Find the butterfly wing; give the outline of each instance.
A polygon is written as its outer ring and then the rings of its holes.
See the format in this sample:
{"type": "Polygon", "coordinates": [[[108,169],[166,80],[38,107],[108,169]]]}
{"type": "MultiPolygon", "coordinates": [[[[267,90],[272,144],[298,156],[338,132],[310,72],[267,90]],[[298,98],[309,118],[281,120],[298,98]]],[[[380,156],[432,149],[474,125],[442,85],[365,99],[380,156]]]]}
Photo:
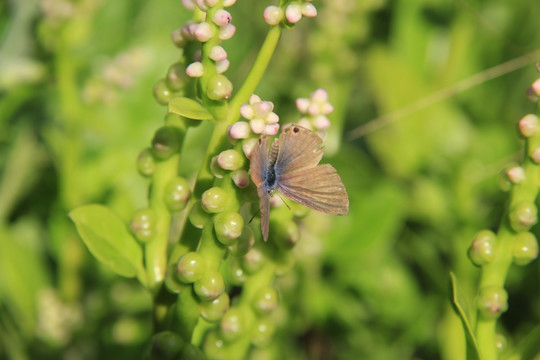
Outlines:
{"type": "Polygon", "coordinates": [[[277,147],[273,143],[271,153],[269,153],[270,139],[266,136],[261,136],[254,148],[250,157],[250,171],[252,180],[257,187],[258,196],[260,197],[259,205],[261,216],[261,229],[265,242],[268,238],[269,228],[269,222],[270,204],[267,189],[265,188],[264,181],[269,164],[275,161],[275,157],[277,156],[277,147]]]}
{"type": "Polygon", "coordinates": [[[349,210],[349,198],[341,179],[334,168],[329,163],[290,173],[286,173],[281,176],[277,189],[283,195],[296,202],[311,208],[328,214],[341,215],[347,214],[349,210]]]}
{"type": "Polygon", "coordinates": [[[265,176],[268,165],[268,155],[270,140],[267,136],[261,136],[252,151],[250,155],[250,171],[252,180],[257,187],[262,184],[265,176]]]}
{"type": "Polygon", "coordinates": [[[294,124],[284,128],[279,138],[279,149],[275,165],[276,173],[283,174],[290,173],[314,167],[319,163],[323,155],[324,149],[322,146],[322,139],[315,133],[303,127],[294,124]]]}
{"type": "Polygon", "coordinates": [[[268,241],[269,227],[270,204],[269,197],[267,192],[261,184],[257,189],[260,200],[259,203],[259,207],[261,215],[261,230],[263,237],[264,241],[268,241]]]}

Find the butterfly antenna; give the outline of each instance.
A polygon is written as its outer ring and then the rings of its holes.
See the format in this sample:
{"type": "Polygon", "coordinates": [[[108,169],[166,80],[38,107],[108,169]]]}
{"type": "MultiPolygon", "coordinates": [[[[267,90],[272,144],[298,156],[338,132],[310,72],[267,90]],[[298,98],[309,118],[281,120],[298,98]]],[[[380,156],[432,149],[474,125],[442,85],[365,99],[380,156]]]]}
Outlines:
{"type": "Polygon", "coordinates": [[[285,205],[290,211],[291,209],[291,208],[285,201],[279,192],[276,191],[276,193],[280,198],[285,205]]]}
{"type": "Polygon", "coordinates": [[[260,211],[260,209],[257,209],[256,213],[252,216],[248,223],[248,224],[252,224],[251,223],[256,216],[260,211]]]}

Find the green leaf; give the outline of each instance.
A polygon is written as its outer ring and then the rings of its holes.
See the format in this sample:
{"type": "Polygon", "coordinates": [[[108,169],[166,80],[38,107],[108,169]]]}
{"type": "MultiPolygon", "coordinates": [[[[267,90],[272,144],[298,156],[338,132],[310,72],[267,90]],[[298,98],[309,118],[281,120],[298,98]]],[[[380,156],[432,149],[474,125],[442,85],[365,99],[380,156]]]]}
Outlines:
{"type": "Polygon", "coordinates": [[[209,120],[213,118],[213,117],[201,104],[194,100],[188,98],[182,97],[173,97],[169,102],[168,109],[169,113],[173,113],[182,116],[186,118],[197,120],[209,120]]]}
{"type": "Polygon", "coordinates": [[[467,341],[467,359],[471,360],[480,359],[480,355],[478,346],[472,327],[471,322],[468,316],[467,306],[465,297],[460,290],[455,275],[450,271],[451,288],[452,292],[452,304],[462,322],[467,341]]]}
{"type": "Polygon", "coordinates": [[[138,276],[140,281],[144,283],[145,275],[143,264],[143,256],[141,247],[128,231],[123,221],[115,214],[105,206],[93,204],[80,207],[70,212],[69,216],[73,220],[82,239],[92,254],[100,261],[107,265],[115,272],[122,276],[129,277],[133,277],[138,276]]]}

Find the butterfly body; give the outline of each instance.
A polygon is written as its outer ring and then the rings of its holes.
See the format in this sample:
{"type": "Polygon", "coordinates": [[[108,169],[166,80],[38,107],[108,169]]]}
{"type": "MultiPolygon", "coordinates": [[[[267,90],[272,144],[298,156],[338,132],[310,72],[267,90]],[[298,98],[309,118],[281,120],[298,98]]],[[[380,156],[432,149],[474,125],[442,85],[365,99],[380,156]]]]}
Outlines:
{"type": "Polygon", "coordinates": [[[318,165],[323,155],[322,139],[316,134],[298,125],[291,125],[283,129],[279,137],[270,145],[270,139],[266,136],[261,136],[251,156],[250,170],[252,179],[256,186],[260,200],[261,228],[264,240],[268,239],[269,225],[270,197],[277,191],[292,200],[313,209],[330,214],[343,215],[347,213],[349,208],[349,202],[347,193],[341,179],[334,168],[328,164],[318,165]]]}

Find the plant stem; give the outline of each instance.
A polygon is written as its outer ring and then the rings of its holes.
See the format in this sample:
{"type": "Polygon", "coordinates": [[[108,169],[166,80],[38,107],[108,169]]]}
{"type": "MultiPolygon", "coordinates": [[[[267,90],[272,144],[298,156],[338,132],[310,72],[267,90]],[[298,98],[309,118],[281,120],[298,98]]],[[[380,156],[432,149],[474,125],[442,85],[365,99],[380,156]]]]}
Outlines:
{"type": "Polygon", "coordinates": [[[282,26],[273,26],[269,31],[253,65],[243,84],[229,104],[229,114],[226,122],[229,125],[237,121],[240,116],[240,108],[243,103],[247,102],[249,98],[255,91],[272,57],[282,32],[282,26]]]}

